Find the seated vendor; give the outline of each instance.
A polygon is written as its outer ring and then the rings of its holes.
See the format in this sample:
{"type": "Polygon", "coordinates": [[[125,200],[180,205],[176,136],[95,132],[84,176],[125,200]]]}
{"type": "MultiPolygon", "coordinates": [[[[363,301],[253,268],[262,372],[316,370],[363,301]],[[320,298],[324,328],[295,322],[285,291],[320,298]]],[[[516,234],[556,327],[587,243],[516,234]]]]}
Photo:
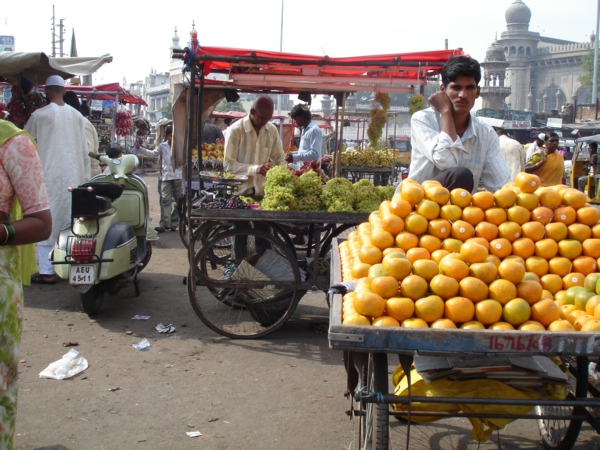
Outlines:
{"type": "Polygon", "coordinates": [[[595,175],[600,175],[600,163],[597,152],[597,142],[590,142],[588,147],[590,156],[589,166],[590,172],[586,175],[579,177],[578,182],[578,189],[583,192],[587,194],[592,199],[596,197],[597,186],[595,184],[595,175]],[[587,193],[585,189],[589,182],[589,190],[587,193]]]}

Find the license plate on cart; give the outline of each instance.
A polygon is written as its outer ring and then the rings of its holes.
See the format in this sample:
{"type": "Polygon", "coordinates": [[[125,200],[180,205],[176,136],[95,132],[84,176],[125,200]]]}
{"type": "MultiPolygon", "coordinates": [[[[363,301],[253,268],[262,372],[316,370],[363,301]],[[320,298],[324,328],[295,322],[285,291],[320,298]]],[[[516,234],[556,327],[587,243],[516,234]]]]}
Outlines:
{"type": "Polygon", "coordinates": [[[94,284],[95,278],[95,265],[71,265],[69,271],[69,283],[72,285],[77,285],[94,284]]]}

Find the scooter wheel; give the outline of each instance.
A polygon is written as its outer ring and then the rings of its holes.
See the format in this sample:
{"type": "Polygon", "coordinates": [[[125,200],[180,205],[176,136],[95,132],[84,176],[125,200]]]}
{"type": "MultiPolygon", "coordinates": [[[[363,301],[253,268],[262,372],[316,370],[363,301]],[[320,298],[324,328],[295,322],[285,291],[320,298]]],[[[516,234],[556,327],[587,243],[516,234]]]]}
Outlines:
{"type": "Polygon", "coordinates": [[[86,313],[90,316],[97,314],[101,308],[104,296],[104,292],[98,285],[93,285],[86,293],[82,293],[81,296],[82,307],[85,313],[86,313]]]}

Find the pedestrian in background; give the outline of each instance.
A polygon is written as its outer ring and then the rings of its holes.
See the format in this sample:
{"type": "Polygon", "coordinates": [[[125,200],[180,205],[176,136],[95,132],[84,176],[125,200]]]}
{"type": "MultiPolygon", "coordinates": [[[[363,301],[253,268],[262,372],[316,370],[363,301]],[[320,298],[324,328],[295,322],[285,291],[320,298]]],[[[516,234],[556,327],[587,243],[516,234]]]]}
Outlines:
{"type": "Polygon", "coordinates": [[[522,144],[508,136],[506,130],[502,128],[499,128],[495,130],[499,137],[500,143],[500,148],[505,160],[506,160],[509,170],[510,181],[514,182],[518,173],[524,171],[525,163],[525,153],[522,144]]]}

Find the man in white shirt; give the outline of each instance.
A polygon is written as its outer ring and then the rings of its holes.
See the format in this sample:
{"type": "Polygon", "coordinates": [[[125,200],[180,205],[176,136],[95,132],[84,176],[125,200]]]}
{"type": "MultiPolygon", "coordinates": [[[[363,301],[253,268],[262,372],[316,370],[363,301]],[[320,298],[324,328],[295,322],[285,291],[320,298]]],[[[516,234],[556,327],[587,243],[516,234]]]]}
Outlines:
{"type": "Polygon", "coordinates": [[[264,184],[266,180],[265,176],[268,170],[275,165],[286,165],[285,157],[281,140],[276,126],[269,122],[273,116],[274,108],[273,101],[269,97],[263,96],[256,98],[249,115],[231,125],[228,130],[224,153],[224,169],[237,175],[248,175],[248,181],[239,187],[239,195],[252,195],[260,197],[264,195],[264,184]]]}
{"type": "Polygon", "coordinates": [[[432,179],[440,181],[447,189],[463,188],[471,192],[476,191],[481,180],[488,191],[494,192],[509,181],[509,170],[500,150],[500,145],[498,137],[492,128],[478,119],[471,111],[480,91],[478,84],[481,78],[481,68],[477,61],[467,56],[452,57],[444,66],[441,73],[442,79],[441,90],[431,95],[428,100],[431,107],[413,114],[411,121],[411,134],[412,154],[409,177],[419,182],[432,179]]]}
{"type": "Polygon", "coordinates": [[[524,171],[525,163],[525,153],[523,149],[523,145],[508,136],[506,130],[502,128],[497,128],[496,132],[499,137],[501,150],[505,160],[509,168],[510,176],[510,181],[514,182],[518,173],[524,171]]]}

